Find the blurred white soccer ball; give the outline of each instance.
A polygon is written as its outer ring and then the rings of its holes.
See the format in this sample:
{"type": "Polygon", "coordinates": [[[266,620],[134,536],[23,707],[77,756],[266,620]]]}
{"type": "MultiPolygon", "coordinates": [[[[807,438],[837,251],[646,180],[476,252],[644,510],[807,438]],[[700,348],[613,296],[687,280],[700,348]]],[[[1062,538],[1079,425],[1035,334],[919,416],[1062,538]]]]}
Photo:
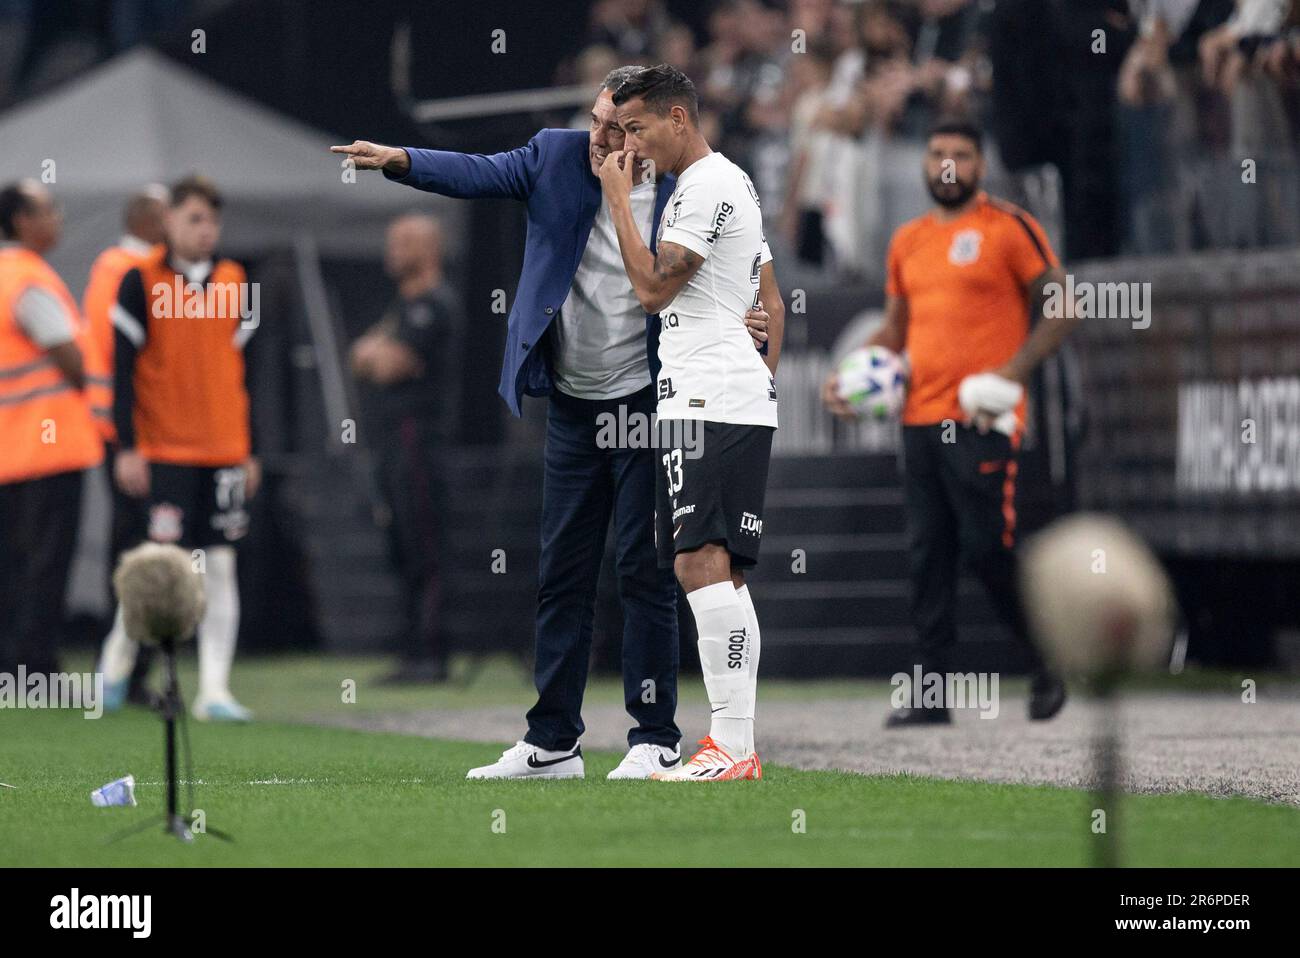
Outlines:
{"type": "Polygon", "coordinates": [[[844,357],[838,368],[838,394],[857,416],[868,416],[880,419],[895,418],[902,409],[907,383],[907,369],[899,355],[881,346],[871,346],[854,350],[844,357]]]}
{"type": "Polygon", "coordinates": [[[1080,514],[1060,520],[1030,539],[1022,558],[1021,576],[1023,600],[1031,628],[1049,661],[1063,673],[1088,676],[1106,672],[1156,669],[1167,664],[1173,635],[1176,605],[1168,578],[1152,551],[1116,518],[1096,514],[1080,514]]]}

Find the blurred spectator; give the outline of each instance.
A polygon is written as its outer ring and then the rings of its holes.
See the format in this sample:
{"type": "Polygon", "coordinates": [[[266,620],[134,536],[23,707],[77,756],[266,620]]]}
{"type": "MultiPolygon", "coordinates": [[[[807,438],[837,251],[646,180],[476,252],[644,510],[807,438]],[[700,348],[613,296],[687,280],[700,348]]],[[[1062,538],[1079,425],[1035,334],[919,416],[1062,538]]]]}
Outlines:
{"type": "Polygon", "coordinates": [[[827,162],[831,145],[831,132],[815,126],[817,118],[828,110],[830,82],[835,62],[835,50],[829,41],[820,39],[810,45],[807,55],[791,58],[790,79],[794,94],[790,125],[790,143],[791,157],[787,188],[781,211],[780,233],[800,260],[819,267],[825,262],[826,254],[823,218],[829,200],[827,162]]]}
{"type": "MultiPolygon", "coordinates": [[[[605,77],[618,66],[622,65],[618,55],[612,48],[602,45],[596,45],[585,48],[578,56],[574,64],[573,84],[595,90],[600,89],[605,77]]],[[[575,111],[568,124],[570,129],[587,130],[590,125],[590,108],[584,105],[575,111]]]]}
{"type": "Polygon", "coordinates": [[[666,63],[679,69],[691,76],[696,72],[696,50],[694,37],[689,28],[679,24],[671,27],[662,34],[651,59],[658,63],[666,63]]]}
{"type": "Polygon", "coordinates": [[[661,0],[596,0],[591,10],[588,42],[610,47],[625,60],[647,59],[658,45],[661,37],[671,28],[672,22],[665,11],[661,0]]]}
{"type": "Polygon", "coordinates": [[[451,418],[459,406],[458,396],[447,394],[447,386],[458,381],[447,363],[460,353],[457,345],[461,327],[458,310],[443,285],[442,228],[433,216],[411,214],[395,220],[388,229],[385,256],[386,273],[397,284],[398,297],[378,321],[350,347],[352,369],[365,388],[363,398],[376,465],[376,482],[387,514],[377,517],[388,533],[392,560],[404,583],[406,626],[402,647],[403,661],[389,679],[394,682],[445,681],[448,651],[440,619],[441,579],[439,569],[448,503],[440,458],[450,440],[451,418]]]}

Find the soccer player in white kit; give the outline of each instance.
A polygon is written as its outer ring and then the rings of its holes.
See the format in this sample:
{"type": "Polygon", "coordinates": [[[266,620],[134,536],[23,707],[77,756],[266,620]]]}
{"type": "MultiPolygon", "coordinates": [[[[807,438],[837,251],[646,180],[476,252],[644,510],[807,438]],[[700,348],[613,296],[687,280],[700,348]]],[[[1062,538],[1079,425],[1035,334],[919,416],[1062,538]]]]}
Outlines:
{"type": "Polygon", "coordinates": [[[717,781],[762,778],[753,733],[760,637],[758,620],[742,571],[756,563],[762,531],[763,504],[772,438],[778,421],[774,374],[782,340],[784,309],[763,232],[758,197],[746,173],[710,147],[699,131],[697,97],[691,80],[673,67],[661,65],[640,71],[614,91],[614,102],[627,149],[609,154],[599,173],[614,222],[625,267],[644,309],[660,315],[660,371],[657,383],[660,468],[656,488],[656,542],[661,566],[672,565],[691,607],[699,636],[699,654],[712,712],[710,732],[689,762],[651,777],[671,781],[717,781]],[[635,178],[676,175],[676,187],[659,226],[657,255],[650,252],[631,214],[629,195],[635,178]],[[760,301],[770,315],[767,355],[759,355],[738,316],[760,301]]]}

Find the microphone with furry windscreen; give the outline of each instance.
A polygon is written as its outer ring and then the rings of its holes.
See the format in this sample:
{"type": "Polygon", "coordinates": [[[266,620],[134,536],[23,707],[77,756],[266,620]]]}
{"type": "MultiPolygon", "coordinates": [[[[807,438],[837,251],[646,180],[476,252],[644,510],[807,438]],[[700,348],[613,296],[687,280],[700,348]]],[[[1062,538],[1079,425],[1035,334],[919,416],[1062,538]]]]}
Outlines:
{"type": "Polygon", "coordinates": [[[169,641],[186,641],[193,638],[205,611],[205,595],[201,576],[195,571],[191,555],[177,546],[148,542],[123,553],[113,577],[113,583],[122,606],[125,629],[129,638],[135,642],[156,645],[169,641]]]}
{"type": "MultiPolygon", "coordinates": [[[[176,729],[178,715],[183,722],[184,711],[176,665],[176,644],[193,639],[206,607],[203,577],[196,569],[191,554],[177,546],[148,542],[123,553],[113,577],[113,584],[122,608],[123,622],[128,637],[136,642],[158,646],[164,659],[164,689],[158,704],[164,722],[167,807],[164,823],[166,833],[186,842],[194,841],[186,817],[179,814],[177,792],[176,729]]],[[[214,829],[206,826],[203,831],[225,839],[229,837],[214,829]]],[[[190,803],[193,807],[192,787],[193,774],[190,768],[190,803]]],[[[189,763],[188,735],[186,736],[187,767],[189,763]]],[[[133,827],[126,835],[143,829],[133,827]]]]}
{"type": "Polygon", "coordinates": [[[1022,592],[1028,619],[1045,655],[1058,671],[1086,680],[1093,694],[1099,721],[1094,742],[1095,790],[1098,807],[1093,809],[1094,862],[1107,868],[1119,863],[1117,816],[1122,778],[1121,742],[1117,686],[1126,676],[1152,670],[1167,663],[1178,610],[1173,589],[1160,562],[1148,546],[1116,518],[1107,515],[1077,514],[1058,521],[1028,541],[1021,566],[1022,592]]]}

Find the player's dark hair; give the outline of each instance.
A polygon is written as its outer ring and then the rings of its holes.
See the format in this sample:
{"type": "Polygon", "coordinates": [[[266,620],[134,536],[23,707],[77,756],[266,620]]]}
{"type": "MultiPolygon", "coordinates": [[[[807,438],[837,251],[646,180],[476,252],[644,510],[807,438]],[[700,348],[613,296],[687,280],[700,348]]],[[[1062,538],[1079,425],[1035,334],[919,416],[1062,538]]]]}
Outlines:
{"type": "Polygon", "coordinates": [[[220,211],[224,203],[224,198],[212,181],[200,175],[190,175],[176,182],[171,188],[171,206],[176,209],[192,196],[199,197],[209,204],[214,210],[220,211]]]}
{"type": "Polygon", "coordinates": [[[17,215],[33,212],[33,204],[31,196],[25,191],[21,183],[16,182],[5,185],[0,191],[0,232],[6,240],[17,239],[15,219],[17,215]]]}
{"type": "Polygon", "coordinates": [[[983,132],[975,123],[965,117],[941,117],[931,125],[927,133],[927,140],[937,135],[956,135],[961,136],[971,141],[979,152],[983,153],[983,132]]]}
{"type": "Polygon", "coordinates": [[[641,69],[621,84],[613,93],[613,101],[616,107],[639,97],[651,111],[660,116],[666,115],[672,106],[679,105],[685,108],[693,124],[698,125],[698,97],[693,83],[683,72],[667,64],[660,64],[655,66],[641,69]]]}

